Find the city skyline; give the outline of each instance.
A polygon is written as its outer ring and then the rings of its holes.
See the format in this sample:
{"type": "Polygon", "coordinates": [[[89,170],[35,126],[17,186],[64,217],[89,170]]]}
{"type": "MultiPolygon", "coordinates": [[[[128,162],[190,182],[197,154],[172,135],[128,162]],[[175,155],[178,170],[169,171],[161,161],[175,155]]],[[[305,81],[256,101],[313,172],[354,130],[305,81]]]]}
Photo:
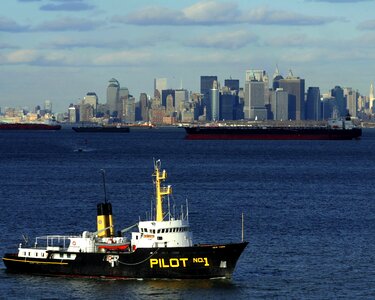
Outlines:
{"type": "Polygon", "coordinates": [[[149,1],[136,2],[85,0],[13,0],[3,5],[0,15],[0,107],[11,106],[34,106],[48,100],[53,101],[54,111],[65,111],[70,103],[75,103],[89,92],[96,92],[101,102],[106,102],[107,81],[114,77],[138,99],[142,91],[153,96],[154,78],[168,78],[168,88],[177,88],[181,86],[191,91],[199,92],[201,75],[214,75],[221,82],[231,77],[240,80],[240,86],[244,87],[246,69],[265,69],[271,76],[277,65],[284,76],[291,68],[295,75],[305,79],[306,87],[319,85],[322,94],[337,85],[354,88],[364,95],[369,95],[370,85],[374,80],[372,61],[375,57],[375,19],[372,12],[374,0],[317,0],[259,1],[164,1],[159,4],[149,1]]]}

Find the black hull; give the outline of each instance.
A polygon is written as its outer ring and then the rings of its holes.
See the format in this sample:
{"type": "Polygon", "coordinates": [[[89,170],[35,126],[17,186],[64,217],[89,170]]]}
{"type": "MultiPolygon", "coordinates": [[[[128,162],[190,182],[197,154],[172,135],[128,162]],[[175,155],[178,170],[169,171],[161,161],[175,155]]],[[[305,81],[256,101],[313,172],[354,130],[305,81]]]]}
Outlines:
{"type": "Polygon", "coordinates": [[[316,128],[276,128],[278,127],[270,128],[224,127],[184,127],[187,134],[186,139],[191,140],[213,140],[217,139],[230,140],[303,140],[348,140],[361,138],[362,133],[362,128],[344,129],[316,128]]]}
{"type": "MultiPolygon", "coordinates": [[[[76,255],[75,259],[63,259],[19,258],[17,254],[5,254],[3,261],[9,272],[59,276],[109,277],[110,278],[154,278],[187,279],[231,278],[238,259],[249,242],[242,243],[219,245],[199,245],[191,247],[175,248],[148,248],[138,249],[133,252],[82,253],[70,253],[76,255]]],[[[50,252],[50,255],[55,254],[61,252],[50,252]]]]}
{"type": "Polygon", "coordinates": [[[72,129],[76,132],[80,132],[87,133],[85,132],[92,133],[102,133],[100,132],[107,133],[127,133],[130,131],[129,127],[72,127],[72,129]]]}

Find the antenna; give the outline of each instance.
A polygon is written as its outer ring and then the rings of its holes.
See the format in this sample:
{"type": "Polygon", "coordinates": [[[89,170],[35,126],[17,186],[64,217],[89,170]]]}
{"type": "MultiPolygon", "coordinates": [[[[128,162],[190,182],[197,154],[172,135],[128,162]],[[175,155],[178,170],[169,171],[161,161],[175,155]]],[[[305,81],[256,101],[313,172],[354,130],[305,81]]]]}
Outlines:
{"type": "Polygon", "coordinates": [[[244,240],[244,214],[242,211],[242,235],[241,233],[242,243],[244,240]]]}
{"type": "Polygon", "coordinates": [[[107,194],[106,187],[105,174],[105,170],[103,169],[101,169],[101,171],[103,179],[104,196],[105,203],[107,203],[107,194]]]}

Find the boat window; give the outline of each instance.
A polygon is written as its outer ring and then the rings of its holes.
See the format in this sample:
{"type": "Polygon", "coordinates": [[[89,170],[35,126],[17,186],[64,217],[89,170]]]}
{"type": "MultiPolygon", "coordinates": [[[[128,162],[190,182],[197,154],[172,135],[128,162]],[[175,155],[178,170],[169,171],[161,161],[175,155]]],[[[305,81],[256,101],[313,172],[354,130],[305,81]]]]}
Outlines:
{"type": "Polygon", "coordinates": [[[165,231],[165,229],[162,229],[161,232],[164,233],[165,231]]]}
{"type": "Polygon", "coordinates": [[[30,252],[28,252],[28,256],[31,256],[30,252]]]}
{"type": "Polygon", "coordinates": [[[24,250],[23,254],[26,256],[26,252],[24,250]]]}
{"type": "Polygon", "coordinates": [[[148,232],[146,227],[144,230],[144,232],[148,232]]]}
{"type": "Polygon", "coordinates": [[[44,257],[44,253],[42,253],[42,257],[44,257]]]}
{"type": "Polygon", "coordinates": [[[157,233],[160,233],[161,230],[159,229],[158,228],[157,233]]]}
{"type": "Polygon", "coordinates": [[[63,254],[61,253],[59,255],[61,259],[63,256],[63,254]]]}
{"type": "Polygon", "coordinates": [[[36,251],[36,256],[38,256],[38,253],[36,251]]]}
{"type": "Polygon", "coordinates": [[[67,258],[70,258],[71,256],[71,254],[67,254],[67,258]]]}
{"type": "Polygon", "coordinates": [[[157,240],[162,240],[163,239],[160,235],[159,237],[158,235],[157,240]]]}

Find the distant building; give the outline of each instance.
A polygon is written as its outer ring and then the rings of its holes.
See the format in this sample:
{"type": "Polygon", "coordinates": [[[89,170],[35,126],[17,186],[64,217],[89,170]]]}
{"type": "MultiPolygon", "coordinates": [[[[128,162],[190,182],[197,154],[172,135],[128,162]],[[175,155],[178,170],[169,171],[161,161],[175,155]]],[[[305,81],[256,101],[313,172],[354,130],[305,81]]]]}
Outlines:
{"type": "Polygon", "coordinates": [[[288,93],[281,88],[277,88],[276,90],[271,93],[271,109],[272,119],[281,121],[284,120],[288,120],[289,118],[288,111],[289,113],[288,102],[288,93]]]}
{"type": "Polygon", "coordinates": [[[319,87],[309,87],[307,92],[306,101],[306,120],[314,120],[316,121],[321,119],[321,100],[320,91],[319,87]]]}
{"type": "Polygon", "coordinates": [[[112,78],[109,82],[109,84],[107,88],[107,104],[109,109],[110,115],[114,117],[118,117],[118,115],[120,104],[119,92],[120,86],[119,82],[116,79],[112,78]]]}
{"type": "Polygon", "coordinates": [[[68,119],[70,123],[74,123],[79,122],[79,111],[78,107],[72,104],[71,103],[68,109],[68,119]]]}
{"type": "Polygon", "coordinates": [[[167,89],[167,78],[155,78],[154,81],[154,97],[161,99],[162,91],[167,89]]]}
{"type": "Polygon", "coordinates": [[[283,88],[283,90],[288,92],[289,96],[289,115],[291,119],[300,120],[305,120],[305,80],[298,77],[293,76],[291,70],[289,74],[285,79],[278,80],[278,84],[280,88],[283,88]]]}
{"type": "Polygon", "coordinates": [[[143,121],[148,122],[149,120],[149,104],[148,97],[146,93],[141,93],[140,96],[140,101],[139,99],[140,107],[140,119],[143,121]]]}
{"type": "Polygon", "coordinates": [[[45,100],[44,105],[44,109],[45,113],[50,113],[48,114],[52,113],[52,102],[49,100],[45,100]]]}
{"type": "Polygon", "coordinates": [[[88,92],[85,97],[84,95],[83,101],[83,104],[87,104],[92,106],[94,116],[96,116],[98,103],[98,96],[93,92],[88,92]]]}
{"type": "Polygon", "coordinates": [[[347,104],[346,99],[344,96],[344,90],[339,86],[335,86],[335,88],[331,90],[331,96],[335,98],[337,110],[339,114],[339,116],[345,116],[347,113],[347,104]]]}
{"type": "Polygon", "coordinates": [[[212,108],[208,107],[210,105],[209,94],[211,89],[212,89],[214,81],[218,81],[217,76],[201,76],[200,79],[200,92],[203,98],[202,99],[202,104],[200,113],[201,115],[204,114],[204,109],[206,106],[206,109],[210,111],[211,109],[212,108]]]}
{"type": "Polygon", "coordinates": [[[267,111],[265,105],[264,98],[265,100],[264,93],[264,82],[256,80],[254,77],[251,81],[245,81],[245,88],[244,111],[244,115],[245,119],[258,120],[263,120],[267,119],[267,111]]]}
{"type": "Polygon", "coordinates": [[[375,94],[374,87],[373,83],[370,84],[369,101],[369,107],[370,113],[373,113],[373,109],[375,98],[375,94]]]}
{"type": "Polygon", "coordinates": [[[347,88],[344,88],[344,95],[346,99],[347,107],[347,112],[353,117],[357,117],[358,107],[358,93],[351,88],[347,88]]]}
{"type": "Polygon", "coordinates": [[[240,89],[239,82],[239,80],[237,79],[225,79],[224,84],[224,86],[229,88],[230,91],[236,91],[238,93],[240,89]]]}
{"type": "Polygon", "coordinates": [[[166,106],[167,98],[170,94],[173,100],[173,106],[175,106],[175,90],[173,89],[164,89],[166,90],[162,90],[161,104],[162,106],[166,106]]]}
{"type": "Polygon", "coordinates": [[[234,90],[230,91],[223,91],[220,95],[220,115],[219,119],[222,120],[235,120],[238,118],[237,113],[238,108],[239,104],[239,98],[237,94],[238,90],[234,90]]]}
{"type": "Polygon", "coordinates": [[[219,91],[219,85],[217,81],[213,81],[213,86],[210,90],[209,95],[209,104],[207,108],[208,109],[209,108],[210,110],[207,110],[207,116],[208,116],[207,120],[217,121],[219,120],[220,112],[220,107],[219,100],[220,102],[219,91]]]}

